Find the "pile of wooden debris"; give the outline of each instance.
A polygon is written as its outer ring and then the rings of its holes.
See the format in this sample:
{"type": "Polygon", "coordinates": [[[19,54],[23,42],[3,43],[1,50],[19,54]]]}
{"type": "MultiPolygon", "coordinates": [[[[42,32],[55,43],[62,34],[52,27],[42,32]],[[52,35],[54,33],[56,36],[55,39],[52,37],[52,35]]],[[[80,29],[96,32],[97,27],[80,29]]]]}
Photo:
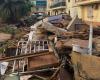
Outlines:
{"type": "Polygon", "coordinates": [[[79,20],[77,16],[76,17],[72,19],[67,15],[63,14],[65,15],[61,15],[50,17],[49,17],[41,21],[40,21],[33,26],[31,26],[31,30],[32,29],[29,34],[27,34],[26,38],[21,39],[18,43],[17,46],[15,53],[13,56],[10,56],[3,58],[0,59],[1,63],[4,62],[8,62],[9,64],[7,65],[3,64],[4,68],[5,66],[9,68],[3,69],[4,73],[3,75],[5,76],[4,80],[75,80],[93,80],[91,79],[99,80],[100,78],[100,73],[99,69],[100,67],[99,62],[100,62],[98,54],[100,51],[100,46],[99,44],[100,40],[100,35],[94,35],[96,36],[93,40],[95,47],[93,47],[93,52],[94,54],[90,56],[88,52],[89,48],[88,49],[89,39],[89,26],[80,20],[79,20]],[[97,53],[97,54],[94,53],[98,52],[97,53]],[[98,56],[93,56],[96,55],[98,56]]]}

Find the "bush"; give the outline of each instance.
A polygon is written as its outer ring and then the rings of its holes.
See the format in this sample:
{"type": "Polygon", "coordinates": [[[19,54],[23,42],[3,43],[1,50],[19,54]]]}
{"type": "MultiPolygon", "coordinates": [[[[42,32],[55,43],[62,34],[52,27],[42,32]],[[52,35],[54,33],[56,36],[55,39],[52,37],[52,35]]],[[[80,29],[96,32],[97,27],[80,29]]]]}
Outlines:
{"type": "Polygon", "coordinates": [[[1,28],[0,31],[1,32],[9,34],[15,34],[17,32],[17,28],[16,30],[15,27],[12,25],[8,25],[6,26],[1,28]]]}

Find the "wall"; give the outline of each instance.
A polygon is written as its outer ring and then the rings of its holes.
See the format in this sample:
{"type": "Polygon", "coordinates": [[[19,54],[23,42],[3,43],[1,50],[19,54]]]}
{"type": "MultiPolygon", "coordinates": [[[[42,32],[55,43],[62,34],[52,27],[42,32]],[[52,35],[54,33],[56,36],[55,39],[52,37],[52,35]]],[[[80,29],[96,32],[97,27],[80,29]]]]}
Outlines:
{"type": "Polygon", "coordinates": [[[79,18],[80,18],[85,21],[87,22],[91,22],[92,21],[94,25],[97,25],[95,24],[100,25],[100,4],[98,4],[98,8],[96,10],[94,6],[91,7],[93,7],[92,10],[92,12],[91,10],[89,14],[89,6],[90,6],[92,5],[88,5],[80,6],[78,9],[78,14],[79,18]],[[92,15],[93,12],[93,18],[90,18],[89,15],[92,15]]]}
{"type": "Polygon", "coordinates": [[[47,13],[47,14],[52,15],[52,11],[50,7],[53,2],[53,0],[47,0],[47,11],[46,9],[47,13]]]}
{"type": "Polygon", "coordinates": [[[76,14],[77,16],[77,7],[75,5],[75,0],[66,0],[66,12],[73,18],[76,14]]]}

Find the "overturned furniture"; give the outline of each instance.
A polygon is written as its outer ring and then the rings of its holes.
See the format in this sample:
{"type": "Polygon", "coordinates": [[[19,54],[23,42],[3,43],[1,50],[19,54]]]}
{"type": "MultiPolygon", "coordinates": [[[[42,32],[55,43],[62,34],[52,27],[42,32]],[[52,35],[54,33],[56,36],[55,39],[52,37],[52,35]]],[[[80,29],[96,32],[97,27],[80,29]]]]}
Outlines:
{"type": "Polygon", "coordinates": [[[29,57],[28,60],[28,69],[29,71],[32,70],[40,69],[52,67],[56,67],[59,63],[59,61],[56,57],[52,52],[47,52],[49,53],[38,56],[34,57],[29,57]]]}

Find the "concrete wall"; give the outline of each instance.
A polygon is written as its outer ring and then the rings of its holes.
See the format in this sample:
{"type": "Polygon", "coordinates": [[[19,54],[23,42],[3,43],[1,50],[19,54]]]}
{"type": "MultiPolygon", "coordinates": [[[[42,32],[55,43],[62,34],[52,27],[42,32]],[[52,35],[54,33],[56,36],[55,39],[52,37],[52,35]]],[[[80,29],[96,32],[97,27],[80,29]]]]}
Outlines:
{"type": "Polygon", "coordinates": [[[77,16],[77,7],[75,5],[75,3],[76,5],[75,0],[69,0],[71,1],[67,0],[66,1],[66,12],[73,18],[76,14],[77,16]]]}
{"type": "Polygon", "coordinates": [[[91,20],[94,24],[95,25],[100,25],[100,4],[99,2],[98,7],[97,6],[96,8],[97,4],[93,4],[93,6],[91,5],[87,5],[81,6],[78,8],[78,14],[79,18],[80,18],[85,21],[87,22],[91,22],[91,20]],[[89,6],[90,8],[92,6],[92,11],[89,10],[89,6]],[[93,13],[93,18],[90,17],[90,15],[92,15],[93,13]]]}

